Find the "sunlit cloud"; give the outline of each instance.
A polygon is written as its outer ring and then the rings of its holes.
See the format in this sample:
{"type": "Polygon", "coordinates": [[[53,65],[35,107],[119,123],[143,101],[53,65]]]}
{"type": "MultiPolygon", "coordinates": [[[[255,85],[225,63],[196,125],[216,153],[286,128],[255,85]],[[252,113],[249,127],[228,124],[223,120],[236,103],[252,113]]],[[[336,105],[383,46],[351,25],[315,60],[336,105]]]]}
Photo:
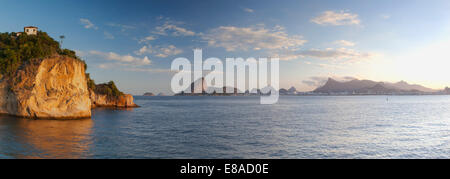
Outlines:
{"type": "Polygon", "coordinates": [[[109,40],[115,39],[114,35],[113,35],[110,33],[106,31],[104,31],[105,40],[106,39],[111,39],[109,40]]]}
{"type": "Polygon", "coordinates": [[[176,73],[180,71],[175,71],[170,69],[166,69],[156,68],[158,69],[152,68],[143,68],[135,67],[132,67],[128,68],[124,68],[125,71],[139,72],[156,73],[176,73]]]}
{"type": "Polygon", "coordinates": [[[361,21],[358,16],[357,14],[354,14],[342,11],[338,12],[332,11],[325,11],[320,15],[312,19],[311,18],[311,22],[321,25],[331,25],[335,26],[346,25],[357,25],[361,23],[361,21]]]}
{"type": "Polygon", "coordinates": [[[81,18],[80,21],[80,23],[85,27],[83,28],[89,29],[93,29],[97,30],[99,28],[95,25],[88,19],[81,18]]]}
{"type": "Polygon", "coordinates": [[[336,61],[340,60],[344,63],[353,63],[365,60],[372,59],[379,55],[379,54],[371,52],[361,52],[354,49],[342,48],[328,48],[324,49],[316,49],[302,50],[298,49],[284,50],[276,53],[272,53],[271,56],[280,58],[280,60],[290,60],[302,58],[310,58],[330,60],[336,61]]]}
{"type": "Polygon", "coordinates": [[[249,8],[244,8],[243,10],[246,12],[250,13],[254,13],[254,10],[249,8]]]}
{"type": "Polygon", "coordinates": [[[146,37],[145,37],[137,41],[140,43],[143,43],[155,40],[156,38],[156,37],[151,35],[146,37]]]}
{"type": "Polygon", "coordinates": [[[192,36],[196,35],[196,33],[183,27],[178,26],[176,23],[168,20],[163,25],[159,26],[157,26],[153,32],[154,34],[166,36],[170,34],[174,36],[192,36]]]}
{"type": "Polygon", "coordinates": [[[356,43],[350,41],[344,40],[339,40],[332,43],[339,46],[343,46],[352,47],[356,45],[356,43]]]}
{"type": "Polygon", "coordinates": [[[288,35],[285,31],[283,27],[277,26],[272,29],[268,29],[262,26],[250,27],[221,26],[211,30],[207,33],[202,36],[203,39],[206,40],[209,46],[225,48],[226,51],[232,51],[241,50],[245,51],[250,50],[259,50],[266,49],[270,50],[283,49],[294,48],[302,45],[307,42],[302,36],[294,35],[288,35]]]}
{"type": "Polygon", "coordinates": [[[107,23],[109,24],[105,24],[111,27],[115,27],[120,28],[122,32],[124,32],[131,29],[136,29],[136,27],[134,26],[121,24],[113,23],[107,23]]]}
{"type": "Polygon", "coordinates": [[[153,55],[157,57],[164,58],[170,56],[177,55],[183,52],[182,50],[178,48],[173,45],[163,46],[157,46],[148,45],[144,46],[137,51],[136,54],[141,55],[145,54],[149,54],[153,55]]]}
{"type": "Polygon", "coordinates": [[[328,48],[323,50],[317,49],[312,49],[300,52],[299,54],[302,56],[323,59],[332,59],[336,60],[341,59],[367,59],[372,57],[376,54],[365,52],[360,52],[356,50],[352,49],[342,48],[332,49],[334,48],[328,48]]]}
{"type": "Polygon", "coordinates": [[[322,86],[327,82],[329,78],[331,78],[338,81],[350,81],[359,79],[354,77],[348,76],[336,76],[332,75],[334,76],[312,76],[308,78],[307,79],[302,81],[302,83],[308,86],[313,87],[318,87],[322,86]]]}
{"type": "Polygon", "coordinates": [[[85,52],[81,52],[81,54],[78,50],[78,54],[83,57],[98,58],[102,59],[107,60],[118,62],[122,64],[123,65],[149,65],[151,64],[151,60],[146,56],[143,58],[141,58],[129,55],[120,55],[116,53],[112,52],[105,52],[97,51],[93,50],[86,53],[85,52]]]}
{"type": "Polygon", "coordinates": [[[383,19],[389,19],[392,17],[388,14],[382,14],[379,16],[383,19]]]}

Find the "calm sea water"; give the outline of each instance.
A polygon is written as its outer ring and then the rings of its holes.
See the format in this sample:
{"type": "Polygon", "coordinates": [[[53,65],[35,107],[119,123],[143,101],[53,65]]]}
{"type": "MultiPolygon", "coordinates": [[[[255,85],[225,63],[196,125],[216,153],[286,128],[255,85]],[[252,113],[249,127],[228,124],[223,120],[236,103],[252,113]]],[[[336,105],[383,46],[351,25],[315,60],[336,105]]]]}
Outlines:
{"type": "Polygon", "coordinates": [[[37,120],[23,119],[4,116],[0,116],[0,158],[450,158],[450,96],[389,96],[387,101],[385,96],[343,96],[341,97],[282,97],[277,105],[259,105],[259,97],[135,97],[135,101],[141,108],[127,110],[99,109],[94,110],[92,119],[78,120],[37,120]]]}

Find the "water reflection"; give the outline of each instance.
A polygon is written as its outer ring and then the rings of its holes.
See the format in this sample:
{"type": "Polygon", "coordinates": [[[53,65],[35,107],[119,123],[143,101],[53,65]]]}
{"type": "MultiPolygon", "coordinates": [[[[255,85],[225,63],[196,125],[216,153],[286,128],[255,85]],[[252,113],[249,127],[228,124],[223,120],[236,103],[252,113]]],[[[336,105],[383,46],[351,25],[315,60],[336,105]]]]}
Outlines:
{"type": "Polygon", "coordinates": [[[92,143],[92,136],[93,120],[89,119],[73,120],[36,120],[19,118],[7,116],[0,116],[0,158],[89,158],[89,147],[92,143]],[[13,151],[15,153],[7,153],[13,151]]]}

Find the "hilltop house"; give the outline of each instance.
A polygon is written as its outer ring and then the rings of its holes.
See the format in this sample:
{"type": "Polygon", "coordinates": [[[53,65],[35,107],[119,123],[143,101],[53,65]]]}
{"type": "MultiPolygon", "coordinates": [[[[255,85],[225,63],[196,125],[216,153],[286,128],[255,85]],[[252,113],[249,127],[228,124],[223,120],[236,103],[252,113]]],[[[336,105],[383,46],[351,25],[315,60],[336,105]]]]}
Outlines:
{"type": "Polygon", "coordinates": [[[28,27],[24,27],[24,32],[28,35],[37,35],[38,29],[37,27],[31,26],[26,26],[28,27]]]}
{"type": "Polygon", "coordinates": [[[26,33],[28,35],[37,35],[38,29],[38,27],[30,26],[26,26],[28,27],[24,27],[24,32],[18,32],[17,31],[16,36],[20,36],[22,33],[26,33]]]}

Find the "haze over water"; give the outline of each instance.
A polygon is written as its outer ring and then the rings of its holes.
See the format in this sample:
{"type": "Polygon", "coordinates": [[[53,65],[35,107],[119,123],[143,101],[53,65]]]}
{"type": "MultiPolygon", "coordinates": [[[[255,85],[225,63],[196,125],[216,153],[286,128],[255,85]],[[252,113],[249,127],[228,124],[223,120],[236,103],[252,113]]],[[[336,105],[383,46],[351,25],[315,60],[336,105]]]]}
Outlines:
{"type": "Polygon", "coordinates": [[[37,120],[23,119],[6,116],[0,116],[0,158],[450,158],[450,96],[290,96],[282,96],[276,105],[259,105],[259,97],[135,97],[135,103],[143,107],[130,110],[94,109],[92,119],[78,120],[37,120]]]}

